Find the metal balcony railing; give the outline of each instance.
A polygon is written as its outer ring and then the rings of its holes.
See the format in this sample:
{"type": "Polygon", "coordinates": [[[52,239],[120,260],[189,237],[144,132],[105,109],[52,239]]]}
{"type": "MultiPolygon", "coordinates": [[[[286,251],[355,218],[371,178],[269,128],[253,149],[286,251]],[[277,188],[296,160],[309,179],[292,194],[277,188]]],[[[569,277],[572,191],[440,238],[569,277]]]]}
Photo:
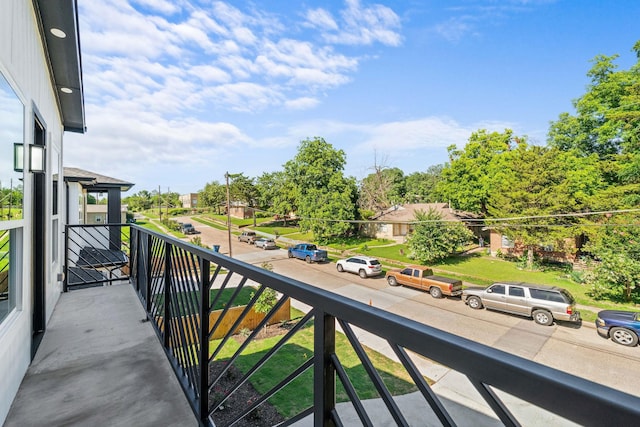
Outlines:
{"type": "Polygon", "coordinates": [[[363,425],[375,425],[361,400],[351,377],[353,370],[346,366],[335,348],[339,328],[355,353],[381,403],[398,425],[408,425],[406,418],[380,372],[356,337],[353,328],[360,328],[388,342],[424,400],[425,413],[448,427],[460,422],[473,424],[469,419],[459,420],[430,386],[416,366],[416,357],[427,358],[465,375],[503,424],[515,427],[528,420],[518,420],[501,396],[508,395],[582,425],[635,425],[640,418],[640,398],[620,392],[361,303],[202,248],[132,225],[130,262],[131,279],[197,418],[202,425],[230,425],[250,417],[266,402],[270,402],[288,387],[296,387],[295,394],[308,397],[308,406],[291,413],[284,412],[282,425],[290,425],[312,414],[315,426],[343,425],[336,407],[337,389],[350,401],[363,425]],[[269,377],[271,384],[261,388],[260,397],[235,407],[231,417],[220,418],[230,409],[225,404],[245,386],[257,380],[261,372],[302,333],[312,334],[312,355],[287,358],[287,374],[279,378],[269,377]],[[311,308],[309,312],[291,324],[288,332],[270,341],[270,346],[246,357],[248,347],[260,341],[260,332],[277,314],[290,298],[311,308]],[[277,291],[277,301],[251,331],[244,330],[245,340],[237,342],[244,321],[254,315],[262,297],[269,289],[277,291]],[[247,303],[234,315],[233,303],[249,286],[253,290],[247,303]],[[221,380],[233,371],[234,384],[220,387],[221,380]],[[214,310],[225,293],[231,295],[221,309],[214,310]]]}
{"type": "Polygon", "coordinates": [[[65,230],[65,276],[63,289],[66,293],[69,289],[110,284],[116,280],[128,280],[129,258],[129,224],[92,224],[90,225],[66,225],[65,230]]]}

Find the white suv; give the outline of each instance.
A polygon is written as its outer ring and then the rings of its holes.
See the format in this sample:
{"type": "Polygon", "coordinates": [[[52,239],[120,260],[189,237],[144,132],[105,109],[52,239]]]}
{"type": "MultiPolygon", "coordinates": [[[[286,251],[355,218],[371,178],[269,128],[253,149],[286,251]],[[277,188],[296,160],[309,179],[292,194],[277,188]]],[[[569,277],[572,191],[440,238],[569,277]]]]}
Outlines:
{"type": "Polygon", "coordinates": [[[355,256],[350,258],[337,261],[337,265],[336,267],[339,272],[343,272],[345,271],[357,274],[362,278],[365,278],[382,274],[382,268],[380,262],[375,258],[364,256],[355,256]]]}

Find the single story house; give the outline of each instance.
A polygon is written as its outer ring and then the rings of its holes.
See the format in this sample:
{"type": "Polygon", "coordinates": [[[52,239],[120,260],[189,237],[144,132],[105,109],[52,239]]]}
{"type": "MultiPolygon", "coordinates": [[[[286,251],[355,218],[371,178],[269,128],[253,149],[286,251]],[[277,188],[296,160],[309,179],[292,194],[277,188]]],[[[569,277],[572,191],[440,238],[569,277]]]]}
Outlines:
{"type": "MultiPolygon", "coordinates": [[[[464,212],[456,211],[450,208],[448,203],[417,203],[413,204],[396,205],[380,213],[372,218],[373,221],[363,226],[363,231],[366,235],[377,238],[394,240],[400,243],[404,242],[407,235],[413,232],[416,213],[420,211],[425,212],[432,210],[440,214],[444,221],[458,221],[463,223],[474,216],[464,212]]],[[[476,235],[480,236],[481,230],[481,226],[472,226],[475,224],[469,224],[476,235]]]]}

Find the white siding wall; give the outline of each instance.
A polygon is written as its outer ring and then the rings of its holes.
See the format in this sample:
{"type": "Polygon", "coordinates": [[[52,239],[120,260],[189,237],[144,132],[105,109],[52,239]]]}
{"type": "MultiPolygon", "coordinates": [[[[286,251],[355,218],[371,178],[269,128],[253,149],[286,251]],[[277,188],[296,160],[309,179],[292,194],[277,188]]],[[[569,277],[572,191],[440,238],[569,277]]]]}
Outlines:
{"type": "MultiPolygon", "coordinates": [[[[25,105],[25,145],[33,141],[33,105],[39,111],[46,127],[48,164],[51,166],[53,147],[61,154],[63,129],[51,83],[31,0],[1,0],[0,13],[0,70],[25,105]]],[[[17,310],[0,324],[0,425],[2,425],[30,362],[31,332],[31,254],[33,205],[32,201],[33,187],[32,177],[27,171],[24,175],[24,218],[21,223],[23,238],[22,286],[18,290],[17,310]]],[[[52,254],[51,227],[51,190],[52,182],[50,166],[47,175],[47,188],[46,217],[47,233],[39,238],[45,239],[47,263],[46,274],[46,317],[48,321],[60,294],[60,284],[56,280],[57,273],[61,271],[61,262],[53,263],[51,259],[52,254]]],[[[59,229],[63,230],[65,217],[64,192],[60,192],[59,229]]],[[[63,246],[62,236],[58,235],[58,249],[63,246]]],[[[62,154],[56,160],[62,172],[62,154]]]]}

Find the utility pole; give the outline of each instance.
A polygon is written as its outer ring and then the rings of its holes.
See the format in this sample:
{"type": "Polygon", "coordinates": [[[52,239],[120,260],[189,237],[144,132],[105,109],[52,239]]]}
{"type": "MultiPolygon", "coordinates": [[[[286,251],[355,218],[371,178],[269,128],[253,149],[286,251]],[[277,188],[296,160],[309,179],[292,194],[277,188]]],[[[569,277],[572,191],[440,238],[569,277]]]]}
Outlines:
{"type": "Polygon", "coordinates": [[[159,184],[158,189],[158,208],[160,221],[162,221],[162,217],[161,202],[161,189],[159,184]]]}
{"type": "Polygon", "coordinates": [[[227,172],[225,173],[226,185],[226,200],[227,218],[228,236],[229,256],[232,257],[231,231],[230,207],[230,200],[229,177],[229,173],[227,172]]]}

